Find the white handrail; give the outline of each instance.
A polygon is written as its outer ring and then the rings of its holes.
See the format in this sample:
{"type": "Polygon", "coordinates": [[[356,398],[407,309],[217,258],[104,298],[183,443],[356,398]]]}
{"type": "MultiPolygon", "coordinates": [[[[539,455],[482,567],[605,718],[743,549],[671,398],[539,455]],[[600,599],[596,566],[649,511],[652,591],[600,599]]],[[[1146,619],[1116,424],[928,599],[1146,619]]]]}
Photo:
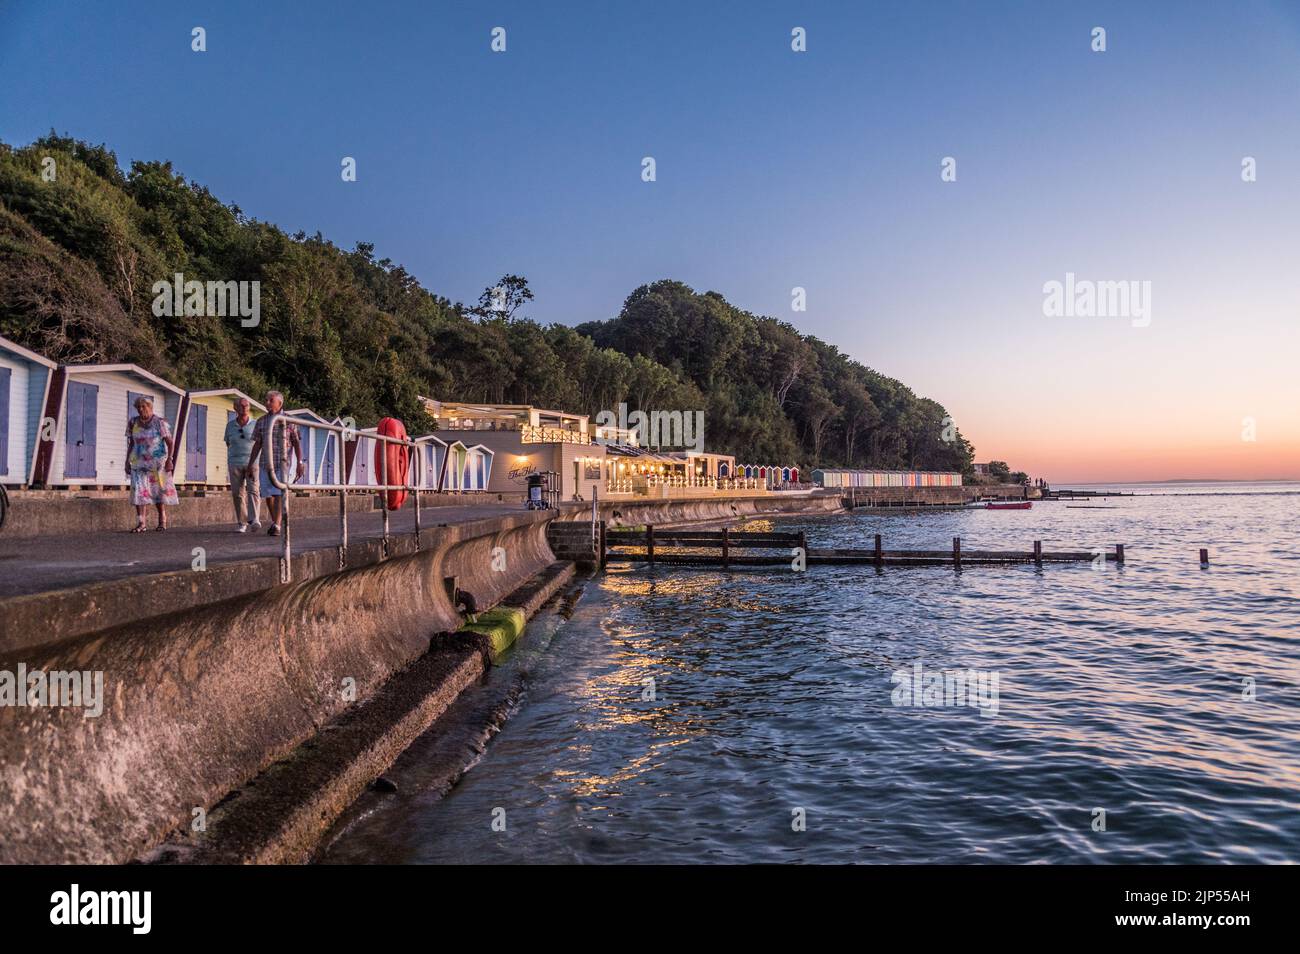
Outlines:
{"type": "MultiPolygon", "coordinates": [[[[338,547],[339,569],[346,569],[346,551],[348,544],[347,491],[360,489],[385,495],[390,491],[403,490],[413,494],[415,549],[419,551],[421,526],[419,493],[424,492],[440,492],[435,488],[420,488],[423,460],[415,441],[376,433],[362,435],[354,428],[296,418],[279,411],[265,414],[265,469],[272,484],[281,491],[282,522],[281,535],[280,579],[282,583],[292,582],[292,553],[289,511],[290,489],[298,489],[337,492],[340,504],[340,539],[338,547]],[[274,450],[268,445],[274,438],[274,428],[281,418],[287,427],[310,428],[340,435],[334,446],[336,472],[344,475],[344,483],[284,482],[276,472],[274,450]],[[350,434],[355,444],[363,438],[401,445],[408,449],[407,484],[391,484],[387,482],[387,453],[380,456],[381,479],[379,484],[347,484],[346,479],[344,445],[350,434]]],[[[385,497],[382,508],[382,554],[387,558],[389,551],[389,511],[385,497]]],[[[306,460],[309,476],[314,462],[306,460]]]]}

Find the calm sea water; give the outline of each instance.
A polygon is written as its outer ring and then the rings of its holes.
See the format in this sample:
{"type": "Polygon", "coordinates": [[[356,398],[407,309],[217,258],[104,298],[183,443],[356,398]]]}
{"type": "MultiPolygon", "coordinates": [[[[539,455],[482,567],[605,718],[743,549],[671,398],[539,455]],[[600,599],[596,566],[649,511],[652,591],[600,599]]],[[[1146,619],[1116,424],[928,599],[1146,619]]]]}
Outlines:
{"type": "Polygon", "coordinates": [[[407,862],[1296,862],[1300,849],[1300,484],[1177,485],[1130,487],[1151,496],[1037,505],[1027,511],[836,517],[780,523],[807,531],[810,546],[867,546],[878,531],[888,547],[942,548],[959,534],[965,548],[1079,549],[1126,543],[1128,565],[887,569],[824,566],[800,575],[787,571],[616,570],[590,582],[570,621],[542,620],[494,679],[527,673],[520,709],[450,794],[406,797],[360,821],[333,846],[329,860],[407,862]],[[985,717],[977,707],[897,707],[892,676],[919,663],[926,669],[979,671],[998,676],[997,714],[985,717]],[[1198,566],[1201,546],[1210,547],[1211,567],[1198,566]]]}

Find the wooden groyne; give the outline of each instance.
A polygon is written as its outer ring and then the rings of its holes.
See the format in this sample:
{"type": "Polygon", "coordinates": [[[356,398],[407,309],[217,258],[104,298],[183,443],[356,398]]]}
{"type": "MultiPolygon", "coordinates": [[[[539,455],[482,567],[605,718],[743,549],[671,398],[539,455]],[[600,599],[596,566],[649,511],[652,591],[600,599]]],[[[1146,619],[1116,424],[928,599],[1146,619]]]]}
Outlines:
{"type": "Polygon", "coordinates": [[[1049,501],[1101,499],[1112,497],[1131,497],[1137,495],[1132,492],[1082,490],[1061,489],[1045,491],[1041,499],[1049,501]]]}
{"type": "Polygon", "coordinates": [[[792,565],[802,557],[803,565],[852,565],[903,566],[1035,564],[1102,561],[1124,563],[1124,545],[1112,549],[1044,551],[1041,541],[1034,541],[1028,550],[963,549],[960,537],[953,537],[951,549],[935,550],[884,549],[881,535],[875,535],[872,549],[808,548],[804,532],[748,532],[691,530],[658,530],[652,525],[631,529],[607,529],[602,523],[596,532],[601,566],[611,563],[640,563],[672,565],[736,567],[792,565]]]}

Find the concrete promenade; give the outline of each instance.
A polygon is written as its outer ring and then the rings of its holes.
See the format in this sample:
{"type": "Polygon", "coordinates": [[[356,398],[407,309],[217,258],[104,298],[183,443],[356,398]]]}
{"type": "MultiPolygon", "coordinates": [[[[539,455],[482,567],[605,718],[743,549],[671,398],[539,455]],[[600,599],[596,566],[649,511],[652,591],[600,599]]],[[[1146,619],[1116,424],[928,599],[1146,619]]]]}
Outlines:
{"type": "MultiPolygon", "coordinates": [[[[192,569],[195,547],[203,547],[208,568],[239,561],[279,557],[282,540],[262,532],[239,534],[228,522],[215,525],[174,527],[162,533],[151,530],[141,534],[107,530],[43,537],[7,538],[0,530],[0,599],[122,579],[140,575],[192,569]]],[[[424,507],[420,510],[422,529],[523,512],[519,504],[494,504],[424,507]]],[[[292,545],[295,555],[338,546],[339,538],[338,516],[294,519],[292,545]]],[[[350,513],[348,519],[350,543],[382,537],[381,512],[350,513]]],[[[390,535],[414,532],[414,511],[408,506],[390,514],[390,535]]],[[[135,521],[125,502],[123,523],[129,526],[135,521]]]]}

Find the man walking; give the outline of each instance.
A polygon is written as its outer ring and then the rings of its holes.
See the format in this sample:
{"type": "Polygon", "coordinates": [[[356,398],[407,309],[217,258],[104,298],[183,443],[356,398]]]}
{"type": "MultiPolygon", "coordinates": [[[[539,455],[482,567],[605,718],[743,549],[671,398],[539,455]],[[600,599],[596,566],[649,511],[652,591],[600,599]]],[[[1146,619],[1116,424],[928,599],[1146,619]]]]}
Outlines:
{"type": "Polygon", "coordinates": [[[256,466],[260,458],[259,484],[262,497],[266,498],[273,523],[267,530],[268,535],[275,536],[280,534],[283,510],[281,498],[284,492],[270,480],[270,468],[274,467],[274,474],[281,483],[288,483],[286,476],[291,447],[297,462],[296,479],[301,480],[305,473],[305,464],[297,428],[282,416],[275,422],[273,435],[267,433],[269,420],[283,409],[283,397],[282,392],[271,390],[266,395],[267,414],[258,420],[254,428],[254,441],[250,456],[250,466],[256,466]]]}
{"type": "Polygon", "coordinates": [[[227,447],[227,463],[234,509],[237,523],[237,533],[260,529],[259,502],[256,468],[249,462],[254,439],[255,424],[250,415],[250,400],[240,396],[235,402],[235,417],[227,423],[223,439],[227,447]],[[247,519],[244,515],[245,501],[247,505],[247,519]]]}

